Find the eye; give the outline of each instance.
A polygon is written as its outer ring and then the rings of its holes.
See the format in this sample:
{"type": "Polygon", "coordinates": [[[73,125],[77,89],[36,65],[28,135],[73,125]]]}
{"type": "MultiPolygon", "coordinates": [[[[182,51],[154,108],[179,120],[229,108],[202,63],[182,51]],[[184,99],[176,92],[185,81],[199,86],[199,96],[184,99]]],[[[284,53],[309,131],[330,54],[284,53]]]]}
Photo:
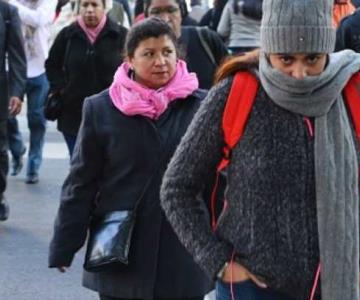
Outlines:
{"type": "Polygon", "coordinates": [[[168,49],[164,51],[164,55],[168,56],[172,54],[173,54],[174,51],[170,49],[168,49]]]}
{"type": "Polygon", "coordinates": [[[279,57],[279,58],[283,64],[288,65],[289,65],[293,62],[294,58],[291,56],[287,55],[283,55],[279,57]]]}
{"type": "Polygon", "coordinates": [[[152,15],[158,15],[162,12],[161,11],[160,9],[153,8],[155,9],[151,9],[149,14],[152,15]]]}
{"type": "Polygon", "coordinates": [[[307,61],[309,64],[313,64],[317,63],[320,58],[320,55],[316,54],[312,54],[308,56],[307,57],[307,61]]]}
{"type": "Polygon", "coordinates": [[[149,51],[147,52],[145,52],[144,55],[146,57],[152,57],[153,55],[153,53],[149,51]]]}

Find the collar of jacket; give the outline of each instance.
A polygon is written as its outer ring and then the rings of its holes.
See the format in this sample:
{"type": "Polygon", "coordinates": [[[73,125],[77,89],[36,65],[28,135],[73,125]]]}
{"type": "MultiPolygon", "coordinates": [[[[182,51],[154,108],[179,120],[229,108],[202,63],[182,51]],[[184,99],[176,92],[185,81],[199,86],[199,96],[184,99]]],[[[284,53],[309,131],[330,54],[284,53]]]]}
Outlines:
{"type": "MultiPolygon", "coordinates": [[[[105,25],[99,36],[100,37],[104,35],[109,33],[110,34],[117,35],[121,34],[123,28],[125,32],[127,30],[121,26],[117,24],[108,17],[105,25]]],[[[70,38],[77,35],[77,36],[81,36],[85,38],[85,34],[77,22],[78,21],[76,21],[69,25],[66,35],[67,38],[70,38]]]]}

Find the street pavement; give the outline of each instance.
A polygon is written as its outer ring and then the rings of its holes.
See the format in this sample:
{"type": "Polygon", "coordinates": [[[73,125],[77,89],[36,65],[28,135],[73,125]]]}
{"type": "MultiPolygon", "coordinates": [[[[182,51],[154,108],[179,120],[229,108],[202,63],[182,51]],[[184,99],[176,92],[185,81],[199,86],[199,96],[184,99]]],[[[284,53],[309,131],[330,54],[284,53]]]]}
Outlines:
{"type": "MultiPolygon", "coordinates": [[[[81,284],[82,266],[84,254],[83,250],[77,254],[73,264],[67,273],[63,274],[54,269],[49,269],[47,265],[48,247],[52,233],[54,220],[58,205],[61,185],[68,171],[69,163],[67,149],[62,137],[56,130],[54,122],[48,122],[48,128],[44,153],[44,158],[40,173],[40,183],[33,185],[25,184],[26,159],[21,174],[15,177],[9,176],[8,185],[6,192],[6,197],[10,204],[10,217],[8,221],[0,223],[0,300],[93,300],[98,299],[97,294],[82,287],[81,284]]],[[[26,141],[28,141],[28,133],[26,119],[23,112],[19,119],[20,127],[26,141]]]]}

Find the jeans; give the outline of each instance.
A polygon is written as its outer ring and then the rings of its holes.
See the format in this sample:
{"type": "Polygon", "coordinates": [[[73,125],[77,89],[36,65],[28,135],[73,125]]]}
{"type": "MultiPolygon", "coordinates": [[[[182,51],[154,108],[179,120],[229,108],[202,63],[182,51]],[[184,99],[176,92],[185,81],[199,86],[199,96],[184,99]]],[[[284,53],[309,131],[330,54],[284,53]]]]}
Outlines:
{"type": "Polygon", "coordinates": [[[71,158],[72,156],[76,141],[77,136],[75,135],[74,135],[63,133],[64,138],[67,145],[70,157],[71,158]]]}
{"type": "Polygon", "coordinates": [[[8,151],[7,130],[7,120],[0,120],[0,200],[6,188],[6,179],[9,168],[8,151]]]}
{"type": "Polygon", "coordinates": [[[233,283],[233,289],[234,299],[232,299],[231,289],[231,285],[227,283],[222,282],[218,280],[216,283],[216,300],[294,300],[294,299],[274,291],[270,289],[263,289],[257,286],[250,280],[238,283],[233,283]]]}
{"type": "MultiPolygon", "coordinates": [[[[38,173],[42,160],[42,154],[46,129],[46,120],[44,116],[44,104],[49,88],[49,84],[45,74],[45,73],[36,77],[27,79],[26,89],[25,91],[27,98],[27,114],[28,126],[30,133],[30,142],[28,156],[27,171],[27,175],[33,175],[38,173]]],[[[9,136],[14,142],[16,139],[17,146],[14,146],[14,143],[10,142],[11,152],[17,154],[18,148],[23,149],[20,145],[19,140],[22,139],[17,124],[17,120],[13,118],[9,127],[9,136]]]]}
{"type": "Polygon", "coordinates": [[[25,147],[22,136],[19,130],[17,118],[13,116],[9,116],[8,122],[7,123],[8,137],[8,141],[9,149],[13,158],[15,159],[19,159],[20,157],[24,152],[25,147]]]}

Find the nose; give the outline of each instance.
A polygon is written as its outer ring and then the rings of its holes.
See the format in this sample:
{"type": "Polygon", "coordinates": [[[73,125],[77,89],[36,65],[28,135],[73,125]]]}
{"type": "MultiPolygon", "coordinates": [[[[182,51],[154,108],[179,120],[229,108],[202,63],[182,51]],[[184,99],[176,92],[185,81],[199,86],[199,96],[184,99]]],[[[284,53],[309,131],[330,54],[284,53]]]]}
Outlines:
{"type": "Polygon", "coordinates": [[[156,56],[155,64],[158,66],[161,66],[165,64],[165,57],[161,54],[160,54],[156,56]]]}
{"type": "Polygon", "coordinates": [[[86,12],[89,12],[87,13],[92,12],[93,12],[94,9],[92,5],[88,5],[86,8],[86,12]]]}
{"type": "Polygon", "coordinates": [[[306,66],[305,66],[300,63],[296,64],[295,64],[292,69],[291,72],[290,76],[291,76],[296,79],[300,80],[304,79],[307,75],[307,71],[306,66]]]}
{"type": "Polygon", "coordinates": [[[164,21],[168,23],[170,21],[170,17],[168,13],[166,12],[162,12],[158,17],[164,21]]]}

